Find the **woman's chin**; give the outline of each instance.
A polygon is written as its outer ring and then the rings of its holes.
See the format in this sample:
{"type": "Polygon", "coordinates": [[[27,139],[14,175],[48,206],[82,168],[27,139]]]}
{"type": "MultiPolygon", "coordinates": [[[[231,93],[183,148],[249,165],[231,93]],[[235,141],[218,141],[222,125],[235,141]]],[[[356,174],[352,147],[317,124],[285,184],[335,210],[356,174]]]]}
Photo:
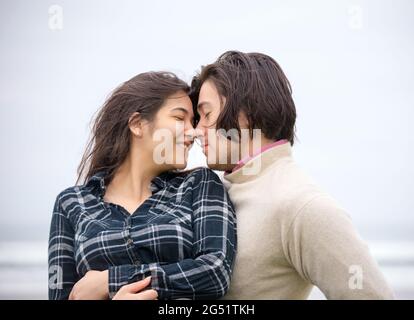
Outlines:
{"type": "Polygon", "coordinates": [[[180,159],[179,162],[176,158],[176,160],[171,166],[172,168],[170,169],[175,170],[184,170],[187,166],[187,159],[183,160],[180,159]]]}
{"type": "Polygon", "coordinates": [[[176,169],[180,170],[184,170],[187,166],[187,161],[183,162],[185,163],[176,164],[175,167],[176,169]]]}

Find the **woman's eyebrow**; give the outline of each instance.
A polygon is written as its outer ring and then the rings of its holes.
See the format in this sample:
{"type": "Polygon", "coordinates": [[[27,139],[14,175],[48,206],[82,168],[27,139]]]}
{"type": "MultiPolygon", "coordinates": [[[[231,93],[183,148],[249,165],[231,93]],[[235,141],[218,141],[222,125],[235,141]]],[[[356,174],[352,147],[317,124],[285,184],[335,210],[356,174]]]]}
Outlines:
{"type": "Polygon", "coordinates": [[[187,114],[188,112],[189,114],[188,110],[182,107],[176,107],[170,110],[173,111],[177,111],[175,110],[181,111],[187,114]]]}

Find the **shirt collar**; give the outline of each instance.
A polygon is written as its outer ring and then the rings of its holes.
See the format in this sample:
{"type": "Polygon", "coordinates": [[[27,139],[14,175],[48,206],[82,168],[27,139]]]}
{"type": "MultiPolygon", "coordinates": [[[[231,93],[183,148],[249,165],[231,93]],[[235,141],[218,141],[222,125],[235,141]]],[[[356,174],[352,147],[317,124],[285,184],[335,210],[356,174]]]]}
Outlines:
{"type": "MultiPolygon", "coordinates": [[[[91,177],[90,177],[86,183],[86,186],[90,186],[95,187],[98,191],[99,195],[103,195],[105,193],[106,187],[106,183],[105,179],[106,179],[108,175],[108,171],[100,171],[96,173],[91,177]]],[[[164,189],[167,185],[167,183],[168,173],[162,173],[162,174],[154,178],[151,182],[150,188],[153,193],[159,190],[164,189]]]]}
{"type": "Polygon", "coordinates": [[[268,148],[252,158],[240,168],[224,176],[225,179],[231,183],[243,183],[254,179],[260,176],[270,168],[275,166],[279,161],[279,160],[291,158],[292,156],[291,143],[281,143],[277,145],[271,144],[274,146],[268,148]]]}
{"type": "Polygon", "coordinates": [[[100,171],[96,173],[91,177],[89,178],[85,185],[88,186],[92,186],[96,187],[100,189],[100,191],[104,191],[105,189],[105,179],[107,175],[107,172],[105,171],[100,171]]]}
{"type": "Polygon", "coordinates": [[[227,171],[223,174],[226,175],[232,173],[241,168],[248,162],[252,159],[256,157],[261,154],[267,150],[280,145],[284,144],[288,142],[288,140],[284,139],[282,139],[266,145],[251,155],[249,155],[242,159],[238,161],[235,167],[230,171],[227,171]]]}

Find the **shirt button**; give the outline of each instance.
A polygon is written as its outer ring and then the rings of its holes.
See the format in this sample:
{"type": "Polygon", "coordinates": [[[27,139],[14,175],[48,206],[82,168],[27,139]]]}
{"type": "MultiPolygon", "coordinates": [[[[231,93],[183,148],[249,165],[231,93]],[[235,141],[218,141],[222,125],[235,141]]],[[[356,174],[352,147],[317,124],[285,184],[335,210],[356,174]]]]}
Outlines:
{"type": "Polygon", "coordinates": [[[133,239],[129,238],[127,241],[127,243],[128,245],[132,245],[133,243],[133,239]]]}

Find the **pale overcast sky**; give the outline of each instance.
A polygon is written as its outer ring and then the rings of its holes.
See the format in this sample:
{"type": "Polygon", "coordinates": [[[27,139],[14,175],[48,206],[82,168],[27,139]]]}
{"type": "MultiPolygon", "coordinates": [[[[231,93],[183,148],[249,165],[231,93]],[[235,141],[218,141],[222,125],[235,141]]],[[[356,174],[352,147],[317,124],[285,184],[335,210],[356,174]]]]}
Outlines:
{"type": "MultiPolygon", "coordinates": [[[[0,240],[47,240],[54,199],[59,192],[75,183],[76,169],[85,146],[91,117],[115,86],[139,73],[151,70],[170,70],[189,81],[202,64],[212,62],[225,50],[258,51],[271,55],[280,63],[291,82],[298,113],[297,130],[298,141],[294,148],[295,159],[346,208],[365,238],[405,240],[413,237],[414,173],[414,125],[414,1],[383,1],[354,0],[328,1],[93,1],[30,1],[0,0],[0,145],[1,149],[0,176],[1,207],[0,220],[0,240]],[[57,21],[50,21],[50,12],[56,13],[56,8],[63,12],[61,30],[57,21]]],[[[203,155],[197,147],[191,151],[190,165],[203,164],[203,155]]]]}

